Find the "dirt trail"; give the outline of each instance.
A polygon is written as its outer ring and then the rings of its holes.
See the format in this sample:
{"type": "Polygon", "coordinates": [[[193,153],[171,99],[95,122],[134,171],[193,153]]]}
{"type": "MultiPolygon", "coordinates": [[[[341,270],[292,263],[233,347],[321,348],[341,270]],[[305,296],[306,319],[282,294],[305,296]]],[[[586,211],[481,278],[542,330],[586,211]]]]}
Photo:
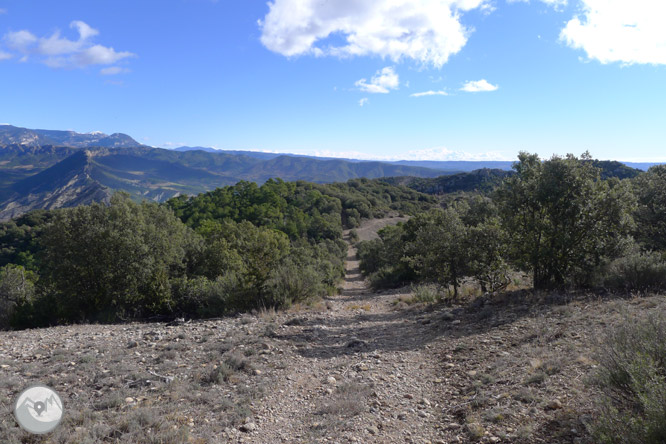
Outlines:
{"type": "MultiPolygon", "coordinates": [[[[260,441],[268,443],[283,442],[437,442],[439,423],[437,412],[440,408],[436,385],[441,383],[437,361],[431,352],[429,342],[436,336],[427,320],[409,315],[404,311],[396,311],[392,303],[400,294],[378,294],[371,291],[360,272],[355,249],[350,245],[346,265],[346,275],[341,294],[327,300],[327,312],[300,312],[279,329],[277,336],[282,343],[286,365],[281,383],[265,398],[257,419],[260,441]]],[[[397,220],[372,221],[374,230],[397,220]]]]}

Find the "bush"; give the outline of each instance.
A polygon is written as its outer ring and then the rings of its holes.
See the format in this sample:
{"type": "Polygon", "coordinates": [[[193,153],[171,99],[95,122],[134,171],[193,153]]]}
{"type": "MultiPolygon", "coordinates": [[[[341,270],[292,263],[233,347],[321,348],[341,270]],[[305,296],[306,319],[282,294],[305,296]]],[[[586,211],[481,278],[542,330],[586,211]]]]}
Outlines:
{"type": "Polygon", "coordinates": [[[6,329],[22,321],[19,319],[23,307],[31,303],[34,295],[34,285],[32,281],[33,277],[32,273],[28,272],[21,266],[10,264],[0,268],[0,329],[6,329]]]}
{"type": "Polygon", "coordinates": [[[311,265],[300,267],[292,262],[288,261],[274,270],[262,287],[263,301],[266,306],[275,307],[289,307],[292,303],[304,301],[308,299],[321,296],[325,293],[326,289],[319,274],[311,265]]]}
{"type": "Polygon", "coordinates": [[[598,420],[594,427],[594,433],[599,442],[616,444],[654,444],[666,442],[666,317],[662,314],[660,318],[654,317],[638,322],[630,321],[620,326],[610,333],[598,358],[600,364],[594,381],[603,393],[598,402],[598,420]]]}
{"type": "Polygon", "coordinates": [[[435,303],[441,300],[439,289],[436,285],[432,284],[420,284],[412,287],[412,292],[413,296],[411,301],[418,303],[435,303]]]}
{"type": "Polygon", "coordinates": [[[603,284],[606,288],[643,291],[666,289],[666,263],[658,253],[647,253],[635,252],[623,257],[615,260],[608,267],[603,280],[603,284]]]}

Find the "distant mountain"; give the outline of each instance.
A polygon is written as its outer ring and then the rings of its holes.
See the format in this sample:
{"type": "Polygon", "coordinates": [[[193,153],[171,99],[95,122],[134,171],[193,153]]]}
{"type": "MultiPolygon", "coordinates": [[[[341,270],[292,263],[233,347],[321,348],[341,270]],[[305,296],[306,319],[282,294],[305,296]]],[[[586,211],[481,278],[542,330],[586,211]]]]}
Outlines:
{"type": "MultiPolygon", "coordinates": [[[[489,192],[497,186],[507,177],[515,173],[508,170],[482,168],[474,171],[446,175],[434,178],[412,177],[393,177],[377,179],[392,185],[403,185],[420,192],[428,194],[438,195],[457,192],[489,192]]],[[[601,178],[606,179],[614,177],[620,179],[632,178],[640,175],[642,171],[627,166],[620,162],[593,160],[593,165],[601,169],[601,178]]]]}
{"type": "Polygon", "coordinates": [[[21,128],[10,125],[0,125],[0,145],[19,145],[37,147],[46,145],[63,146],[78,148],[101,147],[115,148],[116,147],[138,147],[142,145],[126,134],[116,133],[109,135],[100,132],[88,133],[84,134],[71,131],[47,130],[21,128]]]}
{"type": "Polygon", "coordinates": [[[490,191],[502,182],[504,178],[512,174],[514,172],[497,169],[491,169],[486,168],[468,172],[460,173],[433,178],[399,177],[379,179],[392,185],[403,185],[420,192],[428,194],[438,195],[462,191],[467,192],[486,192],[490,191]]]}
{"type": "Polygon", "coordinates": [[[90,156],[87,151],[79,151],[39,173],[21,180],[0,191],[0,220],[4,220],[19,216],[34,209],[48,209],[73,206],[98,202],[107,202],[110,198],[112,191],[91,177],[90,156]]]}
{"type": "Polygon", "coordinates": [[[280,178],[287,181],[303,180],[320,183],[340,181],[361,177],[372,178],[401,175],[434,177],[442,173],[434,170],[375,162],[348,162],[341,160],[324,160],[285,156],[279,156],[268,160],[223,152],[210,152],[199,150],[177,151],[146,147],[81,149],[48,146],[38,147],[11,145],[0,150],[0,177],[7,178],[0,190],[0,220],[16,217],[33,209],[67,207],[98,201],[107,201],[114,190],[125,190],[138,199],[162,201],[181,194],[193,195],[244,180],[262,183],[271,178],[280,178]]]}
{"type": "Polygon", "coordinates": [[[213,148],[207,147],[200,147],[180,146],[182,147],[174,148],[173,151],[181,152],[190,151],[196,151],[215,152],[219,152],[219,150],[213,148]]]}
{"type": "Polygon", "coordinates": [[[429,161],[425,160],[419,161],[411,161],[404,160],[400,161],[389,162],[392,164],[407,166],[429,168],[453,173],[462,172],[468,172],[481,169],[488,169],[511,170],[514,161],[429,161]]]}
{"type": "MultiPolygon", "coordinates": [[[[31,209],[65,207],[106,200],[116,190],[125,190],[138,199],[162,201],[181,194],[196,194],[244,180],[262,183],[271,178],[280,178],[287,181],[303,180],[317,183],[342,182],[354,178],[395,178],[385,180],[406,185],[424,193],[438,194],[456,191],[489,190],[508,174],[513,162],[503,161],[408,161],[384,162],[231,150],[219,150],[203,147],[181,147],[174,150],[159,149],[142,145],[129,136],[119,133],[108,135],[101,133],[82,134],[70,131],[36,130],[0,124],[0,219],[15,217],[31,209]]],[[[641,172],[619,162],[609,161],[594,161],[603,170],[603,177],[633,177],[641,172]]],[[[646,169],[650,164],[639,164],[646,169]]]]}

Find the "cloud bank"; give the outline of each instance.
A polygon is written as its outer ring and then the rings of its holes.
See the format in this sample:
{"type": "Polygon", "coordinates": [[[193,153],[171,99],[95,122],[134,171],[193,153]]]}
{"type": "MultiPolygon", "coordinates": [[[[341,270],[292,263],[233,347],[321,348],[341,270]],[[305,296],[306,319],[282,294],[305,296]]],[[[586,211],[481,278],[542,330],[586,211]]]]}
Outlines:
{"type": "Polygon", "coordinates": [[[404,59],[410,59],[439,68],[447,62],[450,56],[459,52],[465,45],[471,30],[463,25],[460,20],[461,14],[476,9],[487,9],[490,4],[487,0],[275,0],[269,4],[269,12],[259,23],[262,32],[261,41],[267,49],[286,56],[312,55],[341,57],[375,55],[398,62],[404,59]]]}

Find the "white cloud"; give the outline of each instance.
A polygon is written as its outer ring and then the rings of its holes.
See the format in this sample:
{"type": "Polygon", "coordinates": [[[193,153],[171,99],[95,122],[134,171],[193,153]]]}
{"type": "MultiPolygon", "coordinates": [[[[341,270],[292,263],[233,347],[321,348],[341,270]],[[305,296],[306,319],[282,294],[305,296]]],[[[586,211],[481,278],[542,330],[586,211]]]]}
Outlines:
{"type": "Polygon", "coordinates": [[[273,0],[269,5],[269,12],[259,23],[262,32],[261,42],[270,50],[286,56],[310,55],[319,56],[329,55],[338,57],[376,55],[398,62],[406,58],[439,68],[448,61],[450,56],[459,52],[465,45],[471,30],[463,25],[460,20],[462,14],[473,9],[486,10],[490,4],[489,0],[336,0],[332,1],[312,0],[273,0]]]}
{"type": "Polygon", "coordinates": [[[1,50],[0,51],[0,61],[9,59],[13,57],[12,54],[5,52],[1,50]]]}
{"type": "Polygon", "coordinates": [[[100,70],[100,74],[105,75],[116,75],[125,73],[129,72],[129,69],[124,68],[116,66],[110,66],[112,67],[107,67],[100,70]]]}
{"type": "Polygon", "coordinates": [[[62,36],[59,30],[49,36],[39,38],[27,30],[6,33],[3,39],[9,48],[22,54],[21,60],[25,61],[30,56],[37,56],[41,62],[51,67],[60,68],[85,67],[91,65],[108,65],[113,64],[123,59],[135,56],[130,52],[117,52],[112,48],[93,43],[91,39],[99,34],[98,30],[81,21],[73,21],[70,25],[70,29],[75,29],[79,35],[77,40],[72,40],[62,36]]]}
{"type": "Polygon", "coordinates": [[[0,14],[4,14],[7,13],[7,10],[3,8],[0,8],[0,14]]]}
{"type": "Polygon", "coordinates": [[[499,88],[497,85],[493,85],[488,82],[484,79],[476,81],[469,81],[465,83],[461,89],[462,91],[471,92],[488,92],[497,90],[499,88]]]}
{"type": "Polygon", "coordinates": [[[572,48],[585,50],[589,59],[595,59],[604,64],[615,62],[630,64],[666,64],[666,27],[663,22],[666,15],[666,3],[662,1],[644,0],[621,1],[615,0],[582,0],[582,13],[571,19],[561,32],[560,39],[572,48]]]}
{"type": "Polygon", "coordinates": [[[448,96],[448,94],[446,91],[442,90],[436,91],[430,90],[428,91],[416,93],[411,94],[410,97],[415,97],[434,96],[448,96]]]}
{"type": "Polygon", "coordinates": [[[492,151],[488,152],[474,153],[452,150],[445,147],[436,147],[427,149],[411,150],[403,154],[389,155],[376,155],[355,151],[339,151],[321,150],[309,152],[294,153],[301,154],[312,155],[322,157],[345,158],[364,160],[395,161],[404,160],[460,161],[464,160],[469,161],[511,160],[512,160],[501,153],[492,151]]]}
{"type": "Polygon", "coordinates": [[[367,98],[363,98],[359,100],[359,106],[362,107],[368,103],[369,101],[369,99],[367,98]]]}
{"type": "Polygon", "coordinates": [[[392,90],[399,88],[399,76],[392,67],[385,67],[377,72],[371,79],[369,84],[365,78],[359,80],[355,82],[355,86],[359,87],[362,91],[370,93],[381,93],[385,94],[392,90]]]}
{"type": "MultiPolygon", "coordinates": [[[[542,2],[558,10],[560,10],[568,4],[568,0],[539,0],[542,2]]],[[[530,3],[530,0],[508,0],[509,3],[518,3],[516,2],[530,3]]]]}
{"type": "Polygon", "coordinates": [[[37,37],[28,31],[24,30],[19,31],[6,33],[3,39],[8,47],[11,49],[23,52],[27,52],[29,47],[38,41],[37,37]]]}

